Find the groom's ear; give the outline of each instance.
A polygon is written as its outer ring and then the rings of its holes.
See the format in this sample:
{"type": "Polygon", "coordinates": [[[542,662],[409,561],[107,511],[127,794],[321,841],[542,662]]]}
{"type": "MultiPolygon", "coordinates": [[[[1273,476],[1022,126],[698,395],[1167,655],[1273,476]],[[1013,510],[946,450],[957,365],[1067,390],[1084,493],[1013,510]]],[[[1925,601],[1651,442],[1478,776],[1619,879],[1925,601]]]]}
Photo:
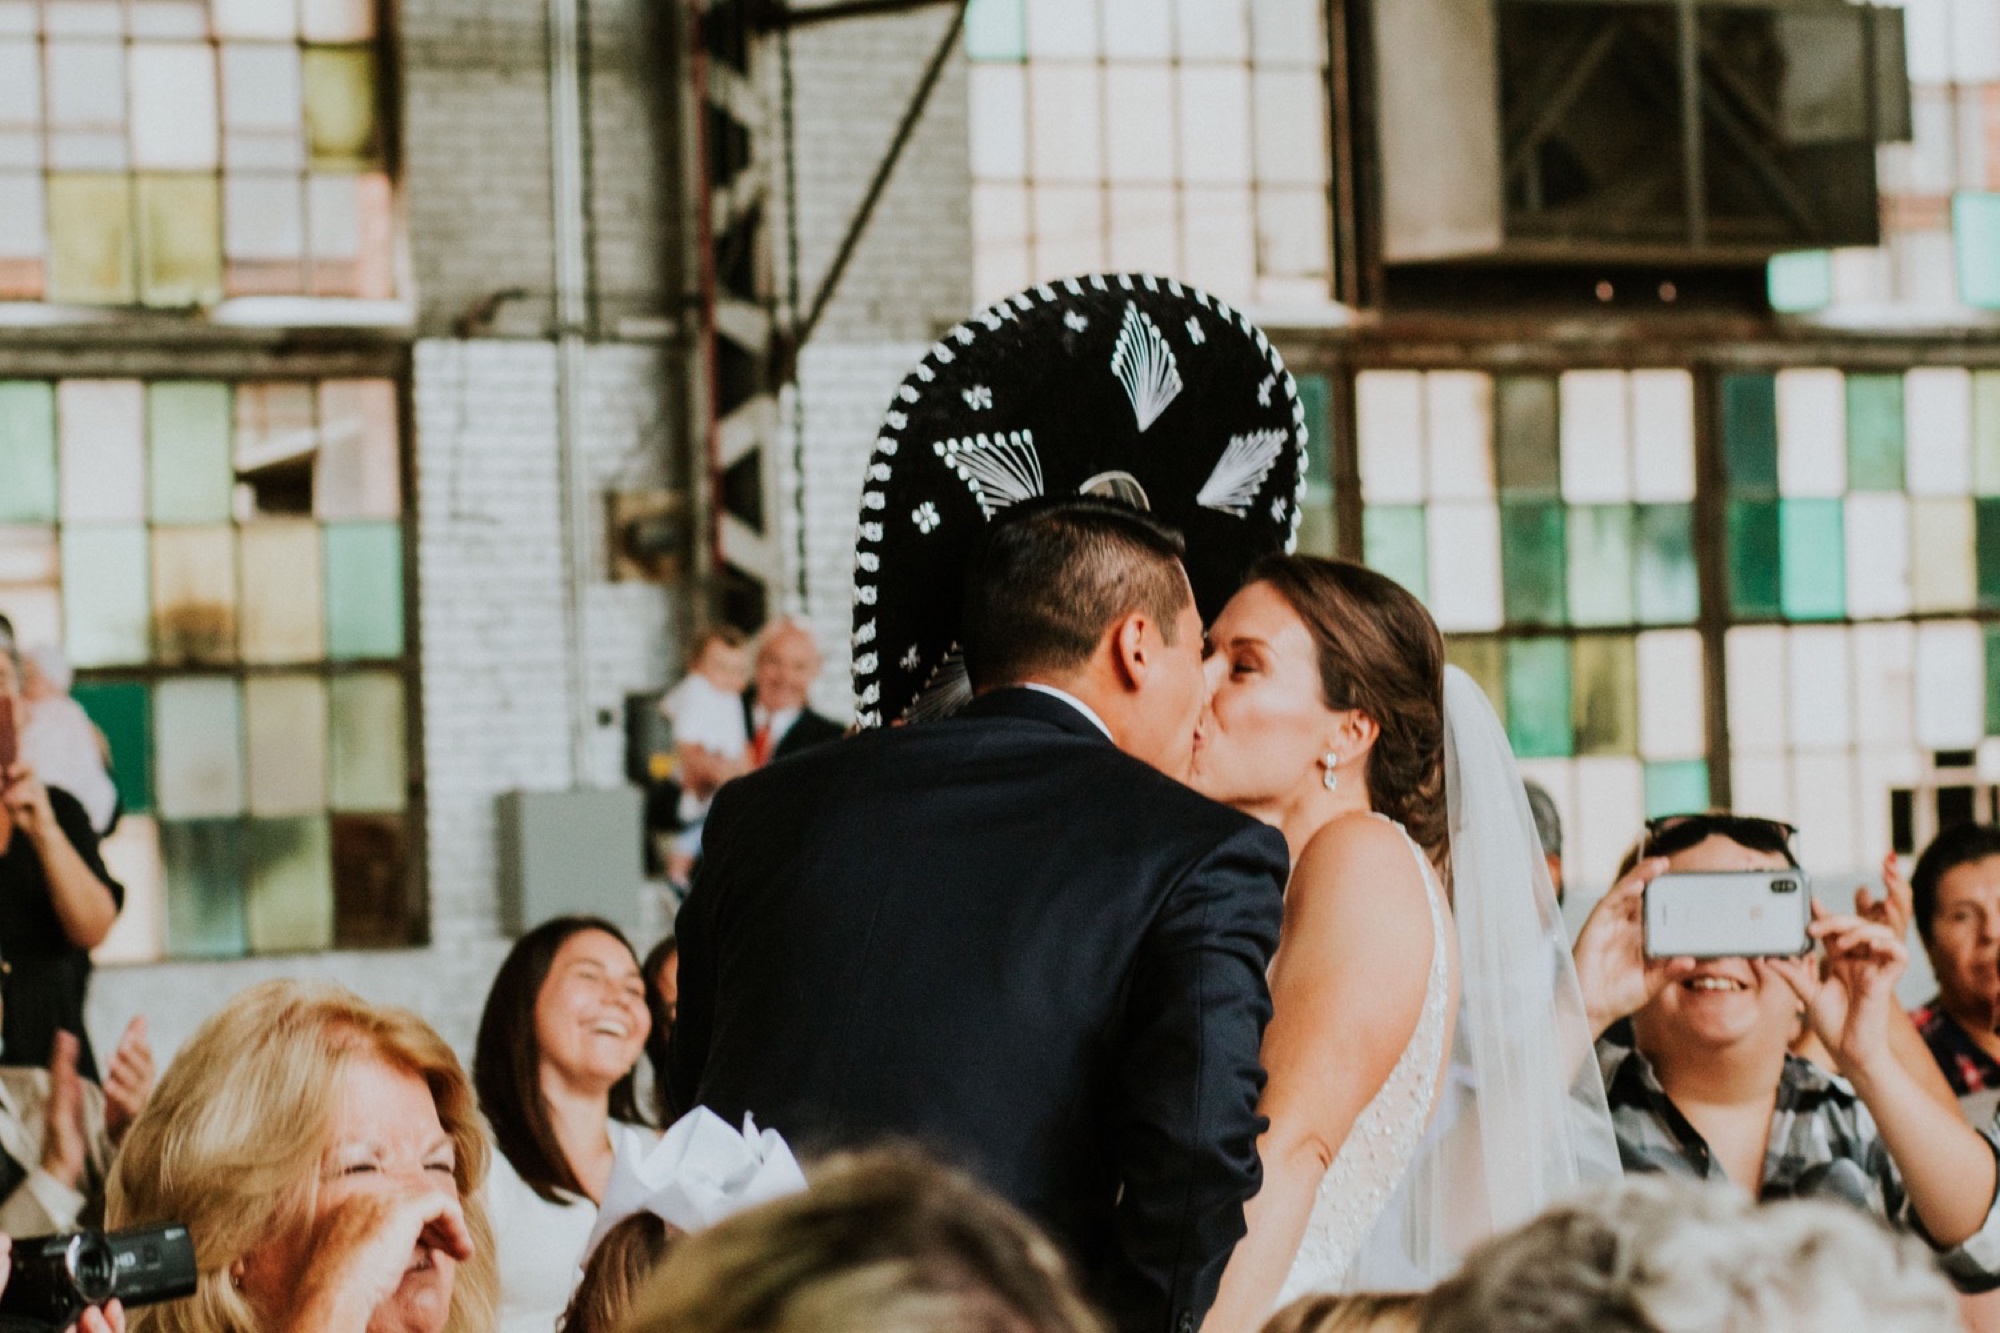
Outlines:
{"type": "Polygon", "coordinates": [[[1122,687],[1135,692],[1142,688],[1154,663],[1154,645],[1159,633],[1145,614],[1136,612],[1126,616],[1114,624],[1107,636],[1112,667],[1122,687]]]}

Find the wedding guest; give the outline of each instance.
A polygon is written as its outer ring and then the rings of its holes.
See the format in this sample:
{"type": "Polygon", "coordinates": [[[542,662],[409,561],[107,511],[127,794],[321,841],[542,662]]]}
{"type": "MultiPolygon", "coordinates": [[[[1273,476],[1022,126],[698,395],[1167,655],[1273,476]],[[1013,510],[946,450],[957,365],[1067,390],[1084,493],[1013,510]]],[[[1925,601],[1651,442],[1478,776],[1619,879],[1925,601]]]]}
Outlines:
{"type": "Polygon", "coordinates": [[[934,1333],[949,1329],[1005,1329],[1019,1333],[1105,1333],[1105,1325],[1078,1294],[1060,1253],[1021,1214],[965,1177],[904,1150],[876,1150],[823,1162],[808,1192],[748,1211],[678,1242],[626,1325],[630,1333],[934,1333]]]}
{"type": "Polygon", "coordinates": [[[557,1327],[564,1333],[615,1333],[642,1288],[664,1260],[672,1244],[684,1234],[650,1212],[642,1211],[625,1218],[605,1234],[584,1265],[578,1285],[557,1327]]]}
{"type": "Polygon", "coordinates": [[[1264,1326],[1261,1333],[1418,1333],[1423,1297],[1418,1293],[1354,1293],[1308,1295],[1279,1310],[1264,1326]]]}
{"type": "Polygon", "coordinates": [[[21,693],[29,708],[20,736],[20,753],[47,785],[67,791],[84,806],[95,832],[101,837],[109,833],[119,814],[119,795],[107,770],[108,748],[104,736],[69,692],[74,674],[60,649],[46,645],[23,653],[21,693]]]}
{"type": "Polygon", "coordinates": [[[642,964],[642,973],[647,983],[647,1004],[652,1024],[644,1047],[652,1079],[652,1094],[656,1123],[667,1125],[674,1119],[667,1092],[669,1041],[677,1012],[678,992],[679,950],[677,938],[670,933],[650,950],[642,964]]]}
{"type": "Polygon", "coordinates": [[[642,1129],[633,1073],[650,1029],[643,976],[633,949],[614,925],[597,919],[571,916],[547,921],[518,940],[497,972],[477,1031],[472,1077],[498,1151],[486,1189],[499,1254],[501,1333],[547,1333],[571,1298],[579,1266],[621,1143],[641,1147],[650,1134],[642,1129]]]}
{"type": "Polygon", "coordinates": [[[1646,885],[1667,871],[1769,870],[1791,867],[1789,826],[1721,813],[1681,817],[1649,827],[1645,859],[1605,897],[1580,931],[1574,955],[1592,1023],[1599,1033],[1629,1013],[1631,1046],[1616,1038],[1599,1042],[1600,1062],[1625,1169],[1731,1182],[1758,1199],[1835,1196],[1929,1240],[1945,1272],[1966,1292],[2000,1288],[2000,1231],[1995,1142],[1976,1131],[1897,1059],[1890,1033],[1894,983],[1908,960],[1901,940],[1879,922],[1816,913],[1811,932],[1825,958],[1648,959],[1644,954],[1643,899],[1646,885]],[[1846,1077],[1835,1075],[1788,1052],[1802,1013],[1846,1077]]]}
{"type": "Polygon", "coordinates": [[[1541,784],[1530,778],[1524,778],[1523,782],[1538,839],[1558,904],[1563,903],[1565,890],[1563,870],[1563,834],[1560,815],[1552,797],[1541,784]]]}
{"type": "Polygon", "coordinates": [[[1937,980],[1938,995],[1911,1015],[1937,1064],[1957,1097],[2000,1091],[2000,1035],[1995,1032],[1995,1002],[2000,996],[2000,827],[1964,823],[1942,832],[1919,857],[1909,883],[1913,919],[1937,980]]]}
{"type": "MultiPolygon", "coordinates": [[[[0,950],[8,963],[4,1020],[0,1022],[0,1054],[11,1065],[46,1065],[59,1030],[76,1034],[81,1045],[77,1068],[93,1081],[99,1076],[84,1024],[84,1004],[92,965],[88,951],[104,941],[122,908],[123,890],[105,868],[88,814],[73,795],[45,783],[25,758],[0,777],[0,950]]],[[[14,653],[0,650],[0,698],[11,699],[17,720],[28,712],[20,697],[20,663],[14,653]]]]}
{"type": "Polygon", "coordinates": [[[109,1065],[103,1088],[82,1079],[76,1068],[80,1045],[72,1034],[59,1033],[48,1068],[0,1067],[0,1182],[0,1234],[34,1236],[73,1230],[80,1224],[95,1225],[102,1221],[106,1177],[113,1155],[152,1091],[154,1068],[143,1017],[129,1024],[109,1065]]]}
{"type": "Polygon", "coordinates": [[[1760,1208],[1739,1192],[1693,1182],[1637,1177],[1563,1204],[1485,1245],[1423,1301],[1422,1333],[1943,1333],[1958,1326],[1952,1293],[1915,1241],[1891,1233],[1850,1207],[1800,1200],[1760,1208]]]}
{"type": "Polygon", "coordinates": [[[489,1154],[470,1086],[451,1050],[424,1021],[405,1011],[374,1006],[339,988],[281,980],[262,983],[232,998],[185,1045],[134,1125],[112,1171],[106,1222],[112,1229],[182,1221],[197,1239],[198,1289],[193,1297],[132,1312],[133,1333],[487,1333],[493,1326],[495,1272],[492,1236],[478,1192],[489,1154]]]}
{"type": "Polygon", "coordinates": [[[757,643],[753,683],[744,701],[751,738],[752,765],[757,767],[842,737],[843,727],[810,708],[809,690],[821,671],[822,657],[813,631],[802,619],[782,616],[766,626],[757,643]]]}

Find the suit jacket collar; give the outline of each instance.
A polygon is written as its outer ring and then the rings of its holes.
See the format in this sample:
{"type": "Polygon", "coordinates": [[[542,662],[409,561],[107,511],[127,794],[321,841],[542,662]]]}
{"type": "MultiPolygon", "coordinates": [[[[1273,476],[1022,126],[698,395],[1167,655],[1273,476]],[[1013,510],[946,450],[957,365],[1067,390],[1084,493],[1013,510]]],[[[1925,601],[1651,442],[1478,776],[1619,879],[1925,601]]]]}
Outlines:
{"type": "Polygon", "coordinates": [[[993,690],[978,697],[957,715],[963,717],[1007,717],[1046,723],[1064,731],[1107,745],[1115,744],[1073,705],[1051,695],[1021,686],[1010,686],[993,690]]]}

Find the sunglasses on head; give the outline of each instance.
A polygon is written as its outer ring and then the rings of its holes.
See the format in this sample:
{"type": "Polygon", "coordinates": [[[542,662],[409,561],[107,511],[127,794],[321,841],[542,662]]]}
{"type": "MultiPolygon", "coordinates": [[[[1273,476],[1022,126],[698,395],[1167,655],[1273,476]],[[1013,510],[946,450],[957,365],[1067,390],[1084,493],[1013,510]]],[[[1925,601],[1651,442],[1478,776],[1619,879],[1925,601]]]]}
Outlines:
{"type": "Polygon", "coordinates": [[[1720,836],[1751,850],[1782,855],[1794,867],[1799,864],[1792,845],[1798,831],[1795,826],[1782,821],[1723,812],[1705,812],[1662,816],[1647,820],[1642,855],[1646,857],[1671,856],[1695,846],[1712,836],[1720,836]]]}

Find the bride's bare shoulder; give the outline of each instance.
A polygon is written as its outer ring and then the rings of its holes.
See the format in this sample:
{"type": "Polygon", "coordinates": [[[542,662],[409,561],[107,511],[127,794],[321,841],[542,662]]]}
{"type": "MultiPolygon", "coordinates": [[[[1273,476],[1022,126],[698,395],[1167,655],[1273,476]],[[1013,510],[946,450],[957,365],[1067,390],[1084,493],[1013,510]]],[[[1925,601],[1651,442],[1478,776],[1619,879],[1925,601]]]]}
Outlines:
{"type": "Polygon", "coordinates": [[[1424,890],[1423,875],[1411,843],[1400,827],[1386,819],[1363,812],[1337,817],[1314,834],[1300,856],[1292,880],[1292,892],[1319,895],[1363,892],[1378,898],[1399,887],[1410,890],[1421,903],[1424,890]]]}

